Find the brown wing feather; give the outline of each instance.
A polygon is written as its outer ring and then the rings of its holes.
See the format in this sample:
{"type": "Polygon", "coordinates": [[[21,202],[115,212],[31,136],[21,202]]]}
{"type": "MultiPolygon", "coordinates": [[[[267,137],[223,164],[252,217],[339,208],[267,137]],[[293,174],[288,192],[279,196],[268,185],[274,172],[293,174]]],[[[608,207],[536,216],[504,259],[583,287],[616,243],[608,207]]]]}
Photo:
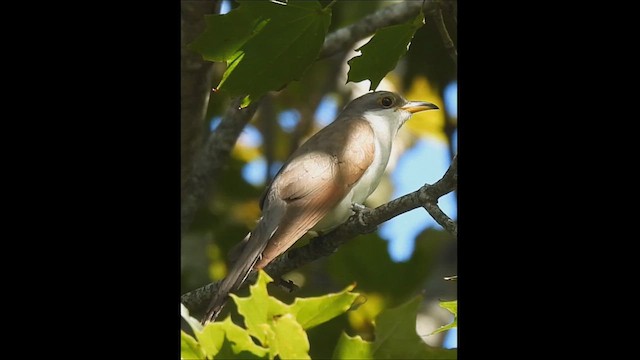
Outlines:
{"type": "Polygon", "coordinates": [[[265,204],[267,209],[270,196],[287,202],[286,211],[276,231],[271,238],[255,268],[261,268],[286,250],[315,225],[343,199],[362,176],[373,160],[375,152],[375,140],[373,131],[368,122],[361,119],[351,119],[337,127],[335,123],[322,130],[308,141],[295,152],[287,165],[274,180],[266,196],[265,204]],[[349,161],[345,161],[345,156],[349,156],[349,161]]]}

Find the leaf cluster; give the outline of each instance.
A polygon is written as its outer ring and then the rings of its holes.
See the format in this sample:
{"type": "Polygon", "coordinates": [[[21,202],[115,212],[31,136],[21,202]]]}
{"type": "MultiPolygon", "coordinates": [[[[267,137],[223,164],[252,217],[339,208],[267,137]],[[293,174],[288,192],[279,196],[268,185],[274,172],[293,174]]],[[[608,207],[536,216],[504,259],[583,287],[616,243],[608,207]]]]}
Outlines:
{"type": "MultiPolygon", "coordinates": [[[[350,286],[338,293],[309,298],[297,298],[290,306],[268,295],[266,284],[273,281],[267,274],[261,271],[255,284],[250,287],[250,296],[246,297],[231,296],[244,320],[244,327],[238,326],[228,316],[224,321],[211,323],[203,326],[182,306],[182,316],[191,328],[195,337],[181,329],[181,359],[215,359],[234,358],[257,359],[310,359],[309,353],[310,345],[306,330],[324,323],[351,310],[360,294],[352,292],[354,286],[350,286]]],[[[376,335],[374,341],[366,341],[358,336],[352,337],[343,332],[335,348],[333,355],[334,359],[369,359],[392,358],[447,359],[456,358],[456,350],[446,350],[427,346],[418,336],[414,325],[417,311],[422,299],[418,296],[397,308],[384,311],[376,318],[376,335]]]]}

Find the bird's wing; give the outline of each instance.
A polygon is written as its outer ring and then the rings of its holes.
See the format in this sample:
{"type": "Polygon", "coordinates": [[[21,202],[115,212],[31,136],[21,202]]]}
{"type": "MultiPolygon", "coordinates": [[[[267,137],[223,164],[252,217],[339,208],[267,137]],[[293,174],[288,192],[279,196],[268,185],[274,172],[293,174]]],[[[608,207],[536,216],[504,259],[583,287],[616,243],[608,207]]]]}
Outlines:
{"type": "Polygon", "coordinates": [[[228,293],[238,289],[252,269],[261,269],[292,245],[319,221],[343,199],[362,176],[373,161],[375,153],[375,139],[373,131],[367,121],[359,119],[350,119],[348,123],[344,123],[339,126],[329,125],[296,150],[287,164],[276,176],[261,202],[263,206],[263,215],[255,229],[241,242],[230,270],[224,280],[219,284],[202,323],[215,320],[226,302],[228,293]]]}
{"type": "MultiPolygon", "coordinates": [[[[367,121],[362,119],[351,119],[340,126],[328,126],[309,140],[294,153],[291,159],[274,180],[266,196],[265,210],[269,209],[269,203],[286,201],[286,210],[278,222],[278,227],[271,237],[256,268],[262,268],[273,259],[285,251],[314,226],[344,198],[359,180],[372,163],[375,153],[375,139],[373,130],[367,121]]],[[[262,215],[268,218],[268,211],[262,215]]]]}

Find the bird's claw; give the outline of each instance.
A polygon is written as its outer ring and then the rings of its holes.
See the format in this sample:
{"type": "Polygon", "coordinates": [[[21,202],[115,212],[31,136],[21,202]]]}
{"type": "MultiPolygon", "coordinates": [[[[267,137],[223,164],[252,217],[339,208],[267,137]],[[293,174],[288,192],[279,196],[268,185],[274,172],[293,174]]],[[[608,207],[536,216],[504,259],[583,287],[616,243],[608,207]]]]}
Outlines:
{"type": "MultiPolygon", "coordinates": [[[[373,210],[361,204],[357,203],[351,203],[351,208],[354,212],[357,217],[358,222],[361,226],[365,227],[369,227],[369,226],[364,220],[363,215],[370,212],[373,210]]],[[[377,230],[377,226],[375,226],[368,232],[373,232],[373,231],[377,230]]]]}

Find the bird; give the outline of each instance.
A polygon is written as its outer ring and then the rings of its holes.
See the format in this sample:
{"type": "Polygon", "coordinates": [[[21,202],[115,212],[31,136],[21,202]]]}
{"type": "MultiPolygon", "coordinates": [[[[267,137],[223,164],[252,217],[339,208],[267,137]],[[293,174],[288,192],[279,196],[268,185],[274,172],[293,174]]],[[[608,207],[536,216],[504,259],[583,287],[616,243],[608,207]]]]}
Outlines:
{"type": "Polygon", "coordinates": [[[260,207],[262,214],[255,227],[227,256],[232,258],[229,273],[219,284],[202,321],[203,325],[215,321],[225,304],[230,293],[238,290],[251,272],[264,268],[275,258],[286,251],[298,240],[309,231],[326,232],[345,222],[354,213],[354,206],[361,206],[378,185],[389,161],[393,141],[399,129],[413,114],[421,111],[439,109],[437,105],[424,101],[409,101],[397,93],[389,91],[373,91],[356,98],[346,105],[334,121],[316,133],[293,152],[267,187],[260,198],[260,207]]]}

